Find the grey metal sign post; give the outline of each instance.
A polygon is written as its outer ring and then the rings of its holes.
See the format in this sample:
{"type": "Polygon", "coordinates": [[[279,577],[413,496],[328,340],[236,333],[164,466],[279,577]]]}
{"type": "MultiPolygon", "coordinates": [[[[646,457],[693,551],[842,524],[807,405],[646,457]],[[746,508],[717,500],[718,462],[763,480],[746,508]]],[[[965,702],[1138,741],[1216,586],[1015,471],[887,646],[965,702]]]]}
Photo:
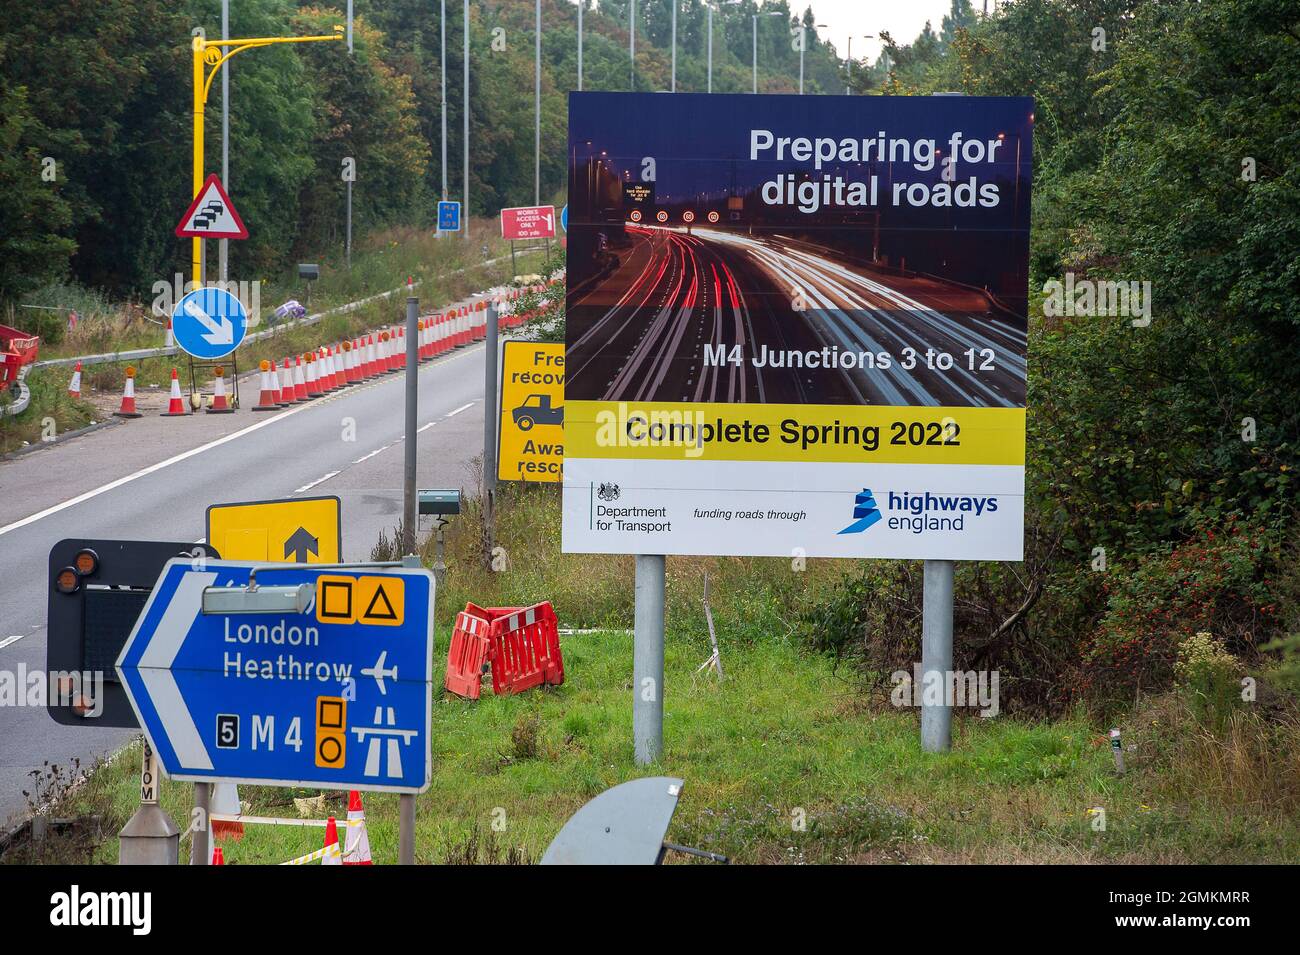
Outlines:
{"type": "Polygon", "coordinates": [[[419,369],[418,348],[418,297],[411,296],[407,298],[405,327],[406,359],[405,376],[405,450],[403,494],[403,550],[405,554],[414,554],[417,544],[418,508],[416,481],[417,464],[418,378],[419,369]]]}
{"type": "Polygon", "coordinates": [[[951,749],[952,706],[948,695],[953,656],[953,611],[955,562],[950,560],[924,560],[923,565],[923,600],[921,688],[921,739],[923,751],[944,752],[951,749]],[[939,703],[930,702],[925,689],[935,680],[942,689],[939,703]]]}
{"type": "Polygon", "coordinates": [[[665,557],[661,555],[637,555],[635,559],[633,719],[635,762],[640,766],[658,761],[663,749],[664,610],[665,606],[665,557]]]}

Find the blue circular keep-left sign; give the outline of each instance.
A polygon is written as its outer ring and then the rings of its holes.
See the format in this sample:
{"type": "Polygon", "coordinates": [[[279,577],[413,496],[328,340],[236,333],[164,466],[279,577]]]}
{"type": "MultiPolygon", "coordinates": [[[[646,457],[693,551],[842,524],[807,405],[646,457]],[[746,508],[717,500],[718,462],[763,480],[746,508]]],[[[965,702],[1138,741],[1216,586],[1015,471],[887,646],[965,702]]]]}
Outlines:
{"type": "Polygon", "coordinates": [[[567,232],[568,208],[567,204],[563,206],[560,219],[562,228],[567,232]]]}
{"type": "Polygon", "coordinates": [[[248,317],[244,306],[234,294],[220,288],[200,288],[187,293],[177,304],[172,314],[172,328],[177,345],[188,354],[199,359],[216,359],[230,354],[241,344],[247,333],[248,317]]]}

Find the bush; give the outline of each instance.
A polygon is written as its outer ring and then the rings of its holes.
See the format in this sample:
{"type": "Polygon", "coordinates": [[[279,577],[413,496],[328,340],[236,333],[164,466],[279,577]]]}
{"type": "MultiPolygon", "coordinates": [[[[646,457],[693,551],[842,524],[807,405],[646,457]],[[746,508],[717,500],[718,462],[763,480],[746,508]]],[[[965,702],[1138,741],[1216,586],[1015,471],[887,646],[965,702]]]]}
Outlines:
{"type": "Polygon", "coordinates": [[[1159,692],[1171,687],[1179,648],[1186,634],[1205,631],[1217,634],[1226,650],[1249,659],[1255,658],[1261,644],[1276,628],[1277,608],[1269,576],[1277,561],[1277,536],[1262,528],[1231,519],[1218,527],[1202,527],[1195,537],[1181,544],[1157,546],[1123,567],[1113,566],[1103,585],[1104,614],[1081,648],[1084,673],[1080,688],[1085,695],[1106,702],[1131,702],[1139,691],[1159,692]]]}
{"type": "Polygon", "coordinates": [[[1238,662],[1226,649],[1222,641],[1206,631],[1200,631],[1179,644],[1174,670],[1177,686],[1184,692],[1192,712],[1203,722],[1209,722],[1218,729],[1225,724],[1238,697],[1238,662]]]}

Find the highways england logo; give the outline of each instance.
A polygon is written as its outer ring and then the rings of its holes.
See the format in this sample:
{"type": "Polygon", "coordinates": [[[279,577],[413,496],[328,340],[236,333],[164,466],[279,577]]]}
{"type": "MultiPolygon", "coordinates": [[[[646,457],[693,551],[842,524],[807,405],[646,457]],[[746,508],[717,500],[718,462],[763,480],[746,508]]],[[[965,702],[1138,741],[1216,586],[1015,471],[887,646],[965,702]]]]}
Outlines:
{"type": "Polygon", "coordinates": [[[937,531],[965,531],[967,517],[975,518],[998,511],[998,500],[996,496],[901,492],[887,491],[885,515],[881,510],[871,490],[866,488],[856,494],[852,514],[854,521],[837,533],[841,535],[862,533],[883,519],[890,530],[905,530],[915,534],[937,531]]]}
{"type": "Polygon", "coordinates": [[[882,519],[881,515],[871,490],[866,488],[855,496],[855,502],[852,514],[854,522],[837,533],[841,535],[862,533],[882,519]]]}

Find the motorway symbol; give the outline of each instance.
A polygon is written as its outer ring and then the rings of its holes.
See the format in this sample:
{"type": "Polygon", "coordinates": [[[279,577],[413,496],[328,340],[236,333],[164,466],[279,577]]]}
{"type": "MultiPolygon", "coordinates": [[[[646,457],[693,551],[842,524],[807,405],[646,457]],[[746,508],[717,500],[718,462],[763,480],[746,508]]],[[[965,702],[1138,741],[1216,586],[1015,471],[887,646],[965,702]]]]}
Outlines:
{"type": "Polygon", "coordinates": [[[452,232],[460,230],[460,217],[461,203],[457,201],[445,201],[438,202],[437,210],[438,230],[452,232]]]}
{"type": "Polygon", "coordinates": [[[309,559],[309,554],[319,554],[319,543],[317,538],[313,536],[303,527],[299,527],[285,543],[283,557],[288,561],[292,554],[292,562],[299,563],[307,563],[309,559]]]}
{"type": "Polygon", "coordinates": [[[337,495],[279,500],[210,505],[207,510],[206,539],[227,559],[266,562],[337,563],[342,559],[341,536],[341,505],[337,495]]]}
{"type": "Polygon", "coordinates": [[[192,290],[179,301],[172,314],[172,328],[177,343],[182,350],[193,357],[206,360],[224,357],[234,351],[242,342],[247,332],[248,324],[247,312],[237,296],[222,288],[205,287],[192,290]]]}
{"type": "MultiPolygon", "coordinates": [[[[204,588],[245,588],[256,562],[208,561],[199,570],[190,559],[168,561],[117,661],[117,673],[166,775],[176,780],[423,792],[430,781],[434,580],[430,571],[412,568],[373,569],[359,564],[355,576],[334,571],[329,580],[345,579],[374,605],[351,603],[397,620],[327,622],[311,612],[202,613],[204,588]]],[[[311,585],[320,593],[324,573],[304,567],[261,568],[256,578],[260,590],[311,585]]]]}
{"type": "Polygon", "coordinates": [[[244,239],[248,237],[248,231],[216,174],[212,174],[208,178],[175,229],[176,236],[192,238],[244,239]]]}

